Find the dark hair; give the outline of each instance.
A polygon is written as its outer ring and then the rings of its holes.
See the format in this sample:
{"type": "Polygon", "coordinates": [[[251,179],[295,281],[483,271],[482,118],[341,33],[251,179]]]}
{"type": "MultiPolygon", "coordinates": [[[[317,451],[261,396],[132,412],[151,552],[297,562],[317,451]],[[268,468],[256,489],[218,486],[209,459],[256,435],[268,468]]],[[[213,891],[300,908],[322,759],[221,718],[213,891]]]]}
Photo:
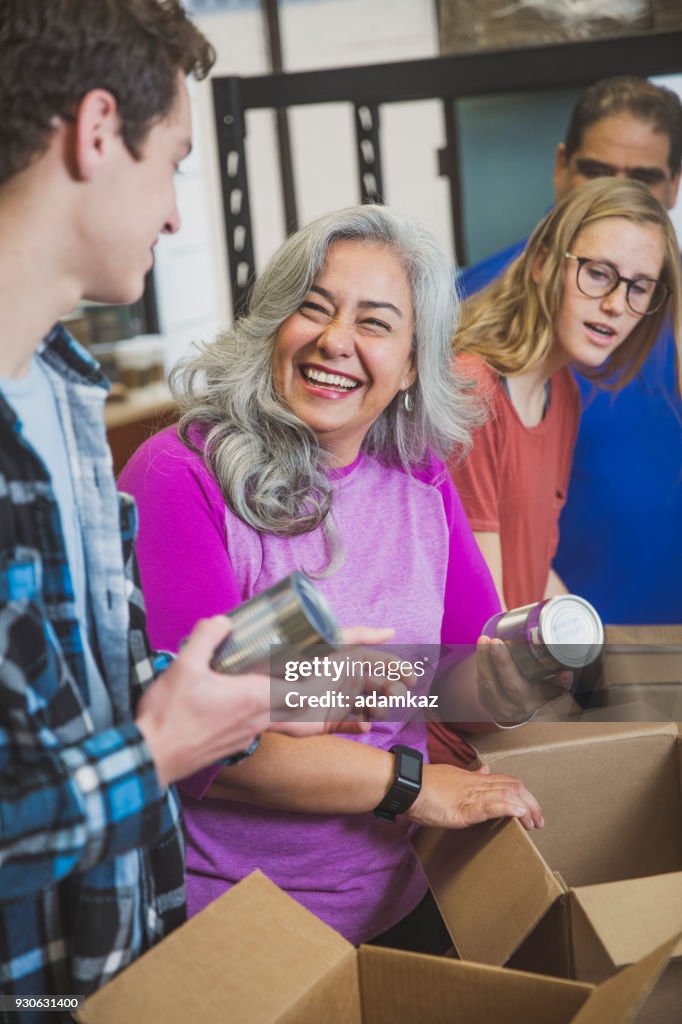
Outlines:
{"type": "Polygon", "coordinates": [[[566,159],[570,159],[580,146],[585,128],[605,118],[626,112],[639,119],[650,123],[656,131],[667,134],[670,143],[669,164],[671,175],[676,175],[682,162],[682,104],[676,93],[664,87],[655,85],[644,78],[632,76],[619,76],[599,81],[587,89],[581,96],[573,110],[564,142],[566,159]]]}
{"type": "Polygon", "coordinates": [[[71,119],[79,102],[91,89],[100,88],[110,91],[117,101],[124,142],[133,156],[140,156],[140,146],[152,125],[170,112],[177,92],[178,71],[204,79],[215,60],[215,51],[187,16],[179,0],[0,0],[0,186],[28,165],[47,148],[56,118],[71,119]]]}

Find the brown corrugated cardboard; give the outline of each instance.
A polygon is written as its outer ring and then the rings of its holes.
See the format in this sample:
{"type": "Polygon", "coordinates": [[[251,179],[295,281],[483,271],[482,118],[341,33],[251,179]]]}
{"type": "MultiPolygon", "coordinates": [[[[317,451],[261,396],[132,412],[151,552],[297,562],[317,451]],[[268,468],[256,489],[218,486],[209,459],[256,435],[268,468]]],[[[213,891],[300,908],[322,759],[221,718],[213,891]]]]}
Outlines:
{"type": "MultiPolygon", "coordinates": [[[[494,771],[519,776],[543,804],[546,829],[527,834],[516,821],[478,827],[464,844],[456,833],[436,832],[419,836],[415,843],[437,899],[461,955],[498,965],[509,962],[515,966],[599,982],[624,965],[640,958],[682,927],[682,746],[674,724],[623,725],[605,724],[542,724],[477,739],[480,760],[494,771]],[[458,915],[457,906],[471,904],[470,884],[495,895],[487,901],[485,919],[470,912],[458,915]]],[[[659,1024],[682,1020],[682,961],[676,960],[655,995],[660,1007],[646,1019],[659,1024]]]]}
{"type": "MultiPolygon", "coordinates": [[[[618,712],[619,719],[625,717],[628,706],[638,705],[639,721],[655,720],[659,718],[682,723],[682,625],[650,625],[646,626],[606,626],[604,652],[597,662],[583,670],[578,688],[590,696],[582,701],[592,708],[607,708],[618,712]]],[[[630,721],[637,720],[634,713],[627,716],[630,721]]]]}
{"type": "MultiPolygon", "coordinates": [[[[617,1020],[622,1013],[629,1013],[631,1020],[637,1019],[640,1023],[644,1018],[640,1011],[644,1006],[644,1013],[648,1015],[649,1001],[646,997],[651,990],[645,991],[642,985],[644,979],[650,978],[650,972],[655,970],[657,980],[665,967],[669,956],[677,941],[676,937],[651,952],[646,958],[612,978],[596,989],[591,998],[581,1009],[575,1019],[575,1024],[608,1024],[617,1020]]],[[[667,1020],[672,1024],[680,1018],[665,1018],[654,1016],[647,1019],[662,1024],[667,1020]]],[[[655,996],[658,986],[653,990],[655,996]]]]}
{"type": "Polygon", "coordinates": [[[241,1021],[258,1024],[289,1020],[303,1022],[320,1020],[305,1004],[314,992],[329,999],[334,992],[333,1004],[348,1022],[360,1019],[354,950],[343,938],[281,892],[262,875],[254,874],[184,925],[88,1001],[78,1019],[99,1024],[121,1024],[122,1020],[140,1022],[241,1021]]]}
{"type": "MultiPolygon", "coordinates": [[[[600,941],[613,964],[620,967],[630,964],[641,958],[651,947],[656,945],[661,933],[673,935],[682,925],[682,871],[669,874],[575,889],[575,908],[581,908],[590,921],[595,935],[600,941]],[[637,928],[631,928],[632,920],[636,922],[637,928]]],[[[577,965],[584,977],[589,972],[589,963],[577,965]]],[[[682,942],[673,952],[673,956],[682,956],[682,942]]]]}
{"type": "Polygon", "coordinates": [[[607,685],[674,683],[682,684],[682,625],[651,625],[647,626],[605,626],[605,645],[608,657],[603,662],[607,685]]]}
{"type": "MultiPolygon", "coordinates": [[[[534,1021],[556,1024],[574,1020],[575,1016],[594,995],[594,991],[584,986],[567,988],[564,981],[434,957],[428,957],[373,947],[360,947],[358,961],[363,1011],[363,1024],[422,1024],[453,1024],[458,1021],[470,1024],[525,1024],[534,1021]]],[[[615,1021],[629,1018],[632,1007],[628,1007],[615,1021]]],[[[343,1024],[340,1018],[326,1018],[343,1024]]]]}
{"type": "Polygon", "coordinates": [[[476,744],[480,759],[490,765],[492,770],[519,776],[539,800],[545,813],[546,828],[532,834],[532,840],[551,870],[558,873],[573,887],[671,872],[682,868],[682,827],[678,732],[675,724],[571,724],[539,725],[531,724],[522,729],[482,737],[476,744]]]}
{"type": "Polygon", "coordinates": [[[665,966],[672,946],[670,942],[602,987],[374,947],[356,949],[257,872],[224,895],[86,1001],[76,1018],[83,1024],[120,1024],[123,1020],[156,1024],[184,1024],[195,1020],[205,1024],[437,1024],[526,1024],[530,1021],[549,1024],[629,1024],[665,966]]]}
{"type": "Polygon", "coordinates": [[[671,942],[600,989],[588,984],[457,962],[445,957],[426,956],[369,946],[355,948],[257,872],[205,909],[85,1002],[76,1018],[84,1024],[118,1024],[122,1021],[142,1021],[146,1024],[186,1024],[189,1020],[212,1024],[410,1024],[420,1021],[441,1024],[463,1021],[479,1024],[622,1024],[631,1021],[667,963],[671,942]]]}
{"type": "MultiPolygon", "coordinates": [[[[570,907],[575,963],[574,975],[584,980],[599,983],[621,967],[634,963],[659,942],[662,935],[672,935],[679,929],[682,921],[682,871],[668,874],[576,889],[571,895],[570,907]]],[[[682,941],[672,951],[673,961],[669,964],[646,1009],[645,1018],[654,1022],[677,1021],[682,1019],[682,941]]]]}
{"type": "Polygon", "coordinates": [[[427,870],[428,879],[459,954],[463,959],[497,965],[503,965],[565,889],[528,841],[521,826],[514,822],[512,828],[497,820],[466,830],[445,831],[421,829],[415,840],[417,851],[427,870]],[[484,922],[494,922],[494,927],[486,927],[484,922]],[[499,864],[506,866],[500,873],[499,864]]]}

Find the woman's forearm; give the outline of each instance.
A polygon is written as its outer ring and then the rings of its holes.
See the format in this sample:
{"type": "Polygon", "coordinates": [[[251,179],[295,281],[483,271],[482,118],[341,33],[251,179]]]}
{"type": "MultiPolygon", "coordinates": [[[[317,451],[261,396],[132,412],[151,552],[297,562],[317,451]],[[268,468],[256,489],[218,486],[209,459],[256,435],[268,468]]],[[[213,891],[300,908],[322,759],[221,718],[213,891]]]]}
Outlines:
{"type": "Polygon", "coordinates": [[[379,804],[390,788],[394,774],[394,757],[388,752],[338,736],[324,736],[295,739],[284,735],[264,733],[261,737],[259,748],[247,761],[233,767],[221,768],[208,792],[209,797],[251,803],[259,806],[302,813],[337,814],[370,812],[379,804]]]}
{"type": "MultiPolygon", "coordinates": [[[[208,793],[210,797],[236,800],[274,809],[304,813],[335,814],[368,813],[378,805],[391,787],[394,775],[394,755],[373,747],[337,737],[317,737],[298,739],[277,735],[262,735],[260,748],[248,761],[231,768],[223,768],[208,793]]],[[[422,792],[406,814],[413,823],[437,827],[460,828],[499,816],[517,817],[526,828],[543,827],[542,812],[537,802],[518,779],[508,776],[490,774],[487,767],[473,773],[448,765],[424,765],[422,792]]]]}

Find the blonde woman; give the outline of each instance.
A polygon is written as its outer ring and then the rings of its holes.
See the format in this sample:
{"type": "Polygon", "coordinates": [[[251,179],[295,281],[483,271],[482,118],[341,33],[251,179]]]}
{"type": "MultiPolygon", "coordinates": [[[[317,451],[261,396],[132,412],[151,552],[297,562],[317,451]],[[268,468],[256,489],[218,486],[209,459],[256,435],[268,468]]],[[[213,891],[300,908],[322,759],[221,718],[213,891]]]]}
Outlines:
{"type": "Polygon", "coordinates": [[[647,356],[667,315],[680,345],[680,260],[674,229],[664,209],[644,186],[628,180],[598,179],[572,192],[539,223],[523,252],[495,282],[464,303],[462,323],[454,338],[457,363],[473,380],[488,409],[488,420],[474,435],[473,448],[465,461],[452,457],[450,468],[478,542],[505,606],[515,607],[566,591],[551,565],[557,545],[559,515],[565,499],[580,410],[579,393],[569,368],[573,366],[614,392],[632,380],[647,356]]]}

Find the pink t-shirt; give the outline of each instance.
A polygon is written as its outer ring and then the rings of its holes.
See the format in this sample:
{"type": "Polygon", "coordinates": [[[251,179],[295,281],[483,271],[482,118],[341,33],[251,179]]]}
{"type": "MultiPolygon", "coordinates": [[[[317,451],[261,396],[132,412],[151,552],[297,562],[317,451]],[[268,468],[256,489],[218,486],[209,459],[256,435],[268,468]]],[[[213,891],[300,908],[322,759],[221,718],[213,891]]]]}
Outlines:
{"type": "MultiPolygon", "coordinates": [[[[333,518],[344,548],[343,564],[330,576],[317,581],[341,625],[392,626],[396,631],[395,644],[473,644],[486,620],[499,609],[494,588],[444,464],[436,461],[413,476],[362,454],[351,466],[334,474],[333,518]]],[[[390,826],[369,815],[310,815],[279,811],[204,797],[218,767],[196,774],[182,786],[187,837],[188,909],[193,914],[256,867],[354,943],[374,937],[402,919],[420,900],[427,888],[409,840],[414,828],[403,819],[390,826]]],[[[140,517],[138,552],[152,643],[174,651],[199,618],[227,611],[298,569],[315,570],[325,563],[322,530],[287,538],[259,532],[243,523],[225,504],[218,486],[200,458],[183,446],[172,426],[143,444],[124,471],[118,486],[136,496],[140,517]]],[[[363,742],[386,750],[398,742],[426,751],[426,728],[421,722],[384,722],[374,724],[370,733],[331,742],[363,742]]]]}

